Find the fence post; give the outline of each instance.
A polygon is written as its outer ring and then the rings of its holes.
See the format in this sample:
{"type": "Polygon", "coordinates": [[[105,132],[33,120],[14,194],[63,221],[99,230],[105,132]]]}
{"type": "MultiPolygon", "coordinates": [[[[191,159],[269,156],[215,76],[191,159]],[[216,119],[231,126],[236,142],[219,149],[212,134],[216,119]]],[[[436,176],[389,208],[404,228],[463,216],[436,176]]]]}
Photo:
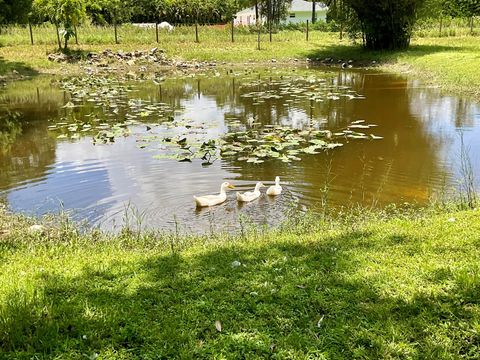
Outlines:
{"type": "Polygon", "coordinates": [[[261,50],[260,42],[261,28],[262,27],[258,26],[257,31],[257,50],[261,50]]]}
{"type": "Polygon", "coordinates": [[[309,39],[309,20],[307,20],[306,23],[306,40],[308,43],[309,39]]]}
{"type": "Polygon", "coordinates": [[[31,22],[29,22],[29,29],[30,35],[31,45],[34,45],[33,33],[32,28],[31,22]]]}
{"type": "Polygon", "coordinates": [[[115,19],[114,22],[114,30],[115,42],[116,44],[120,43],[118,41],[117,26],[117,23],[115,19]]]}
{"type": "Polygon", "coordinates": [[[195,26],[195,40],[196,38],[195,42],[198,43],[199,43],[198,25],[198,19],[196,19],[195,26]]]}
{"type": "Polygon", "coordinates": [[[269,41],[272,42],[272,23],[270,20],[269,27],[269,41]]]}
{"type": "Polygon", "coordinates": [[[234,42],[234,24],[235,18],[233,18],[231,24],[231,40],[233,44],[234,42]]]}
{"type": "Polygon", "coordinates": [[[156,22],[156,42],[159,43],[159,35],[158,22],[156,22]]]}

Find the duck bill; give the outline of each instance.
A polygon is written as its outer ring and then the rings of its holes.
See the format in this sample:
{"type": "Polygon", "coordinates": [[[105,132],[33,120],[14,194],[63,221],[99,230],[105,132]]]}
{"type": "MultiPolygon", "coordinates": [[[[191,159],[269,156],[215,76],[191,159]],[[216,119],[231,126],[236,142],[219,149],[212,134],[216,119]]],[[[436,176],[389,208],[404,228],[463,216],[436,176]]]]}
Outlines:
{"type": "Polygon", "coordinates": [[[230,189],[234,189],[235,187],[236,186],[229,184],[231,185],[228,185],[229,190],[230,189]]]}

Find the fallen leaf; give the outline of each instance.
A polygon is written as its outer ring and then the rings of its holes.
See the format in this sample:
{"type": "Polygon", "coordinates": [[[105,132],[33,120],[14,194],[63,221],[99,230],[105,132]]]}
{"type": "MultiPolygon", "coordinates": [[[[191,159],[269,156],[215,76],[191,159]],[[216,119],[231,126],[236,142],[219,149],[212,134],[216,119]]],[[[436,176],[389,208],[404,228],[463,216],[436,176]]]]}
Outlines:
{"type": "Polygon", "coordinates": [[[215,323],[215,327],[218,332],[221,332],[222,330],[222,325],[220,321],[218,320],[216,320],[215,323]]]}
{"type": "Polygon", "coordinates": [[[317,327],[320,328],[325,316],[323,314],[320,319],[319,319],[317,323],[317,327]]]}

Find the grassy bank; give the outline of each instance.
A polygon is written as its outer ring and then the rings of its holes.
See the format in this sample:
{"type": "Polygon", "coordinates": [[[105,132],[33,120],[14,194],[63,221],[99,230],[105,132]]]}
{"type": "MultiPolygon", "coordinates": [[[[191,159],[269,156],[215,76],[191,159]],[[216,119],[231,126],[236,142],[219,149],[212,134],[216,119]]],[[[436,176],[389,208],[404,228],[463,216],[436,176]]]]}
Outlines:
{"type": "Polygon", "coordinates": [[[32,221],[2,213],[0,220],[0,345],[1,358],[22,359],[36,358],[79,359],[112,359],[199,358],[236,359],[240,358],[391,359],[475,359],[480,352],[480,219],[478,211],[450,212],[387,215],[373,214],[341,221],[324,223],[303,218],[303,223],[273,231],[251,231],[242,235],[188,238],[171,235],[143,235],[127,233],[114,237],[92,232],[81,235],[68,223],[50,225],[46,232],[33,234],[26,230],[32,221]]]}
{"type": "MultiPolygon", "coordinates": [[[[84,27],[79,29],[79,46],[72,45],[73,49],[87,52],[107,49],[130,51],[158,46],[166,51],[167,57],[185,60],[213,60],[236,64],[270,62],[273,58],[279,62],[331,57],[337,60],[354,60],[358,66],[372,65],[372,60],[383,70],[410,73],[414,76],[429,83],[439,85],[448,91],[460,93],[480,99],[480,73],[477,68],[480,54],[480,44],[478,36],[433,37],[415,37],[409,50],[396,52],[372,52],[363,50],[359,45],[352,44],[348,39],[339,40],[338,34],[315,31],[310,33],[310,41],[306,41],[305,33],[300,31],[283,31],[273,35],[273,42],[269,43],[267,34],[261,35],[261,51],[257,50],[257,35],[244,30],[236,32],[234,44],[230,38],[230,31],[228,27],[200,27],[200,43],[195,43],[194,27],[179,27],[172,33],[161,33],[159,45],[155,42],[155,29],[143,29],[125,25],[119,29],[120,45],[114,44],[113,28],[104,28],[84,27]]],[[[34,29],[36,46],[29,45],[30,40],[27,28],[16,27],[3,29],[0,39],[0,75],[10,74],[14,68],[21,73],[28,74],[43,72],[64,73],[80,71],[77,65],[65,65],[49,62],[46,55],[55,50],[56,38],[52,27],[42,26],[34,29]]],[[[426,30],[422,30],[422,35],[429,34],[426,30]]],[[[457,29],[456,34],[465,33],[457,29]]]]}

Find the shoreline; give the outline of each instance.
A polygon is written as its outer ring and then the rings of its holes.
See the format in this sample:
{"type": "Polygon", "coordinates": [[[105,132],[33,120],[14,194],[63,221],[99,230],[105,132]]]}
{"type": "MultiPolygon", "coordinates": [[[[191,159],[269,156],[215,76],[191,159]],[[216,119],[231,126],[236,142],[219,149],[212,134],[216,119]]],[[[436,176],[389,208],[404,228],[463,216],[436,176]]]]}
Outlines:
{"type": "MultiPolygon", "coordinates": [[[[147,51],[156,47],[165,54],[167,60],[171,62],[168,66],[152,66],[151,72],[174,68],[188,71],[195,68],[195,64],[216,63],[219,68],[250,66],[292,66],[308,64],[319,65],[335,68],[341,68],[343,63],[347,65],[351,62],[354,69],[369,69],[416,77],[427,84],[437,86],[447,93],[464,96],[476,101],[480,101],[480,76],[476,64],[480,51],[477,36],[463,36],[455,38],[414,38],[411,46],[408,50],[396,52],[378,52],[366,51],[359,46],[344,40],[340,41],[332,33],[317,33],[313,41],[306,43],[299,32],[285,31],[276,35],[274,43],[265,42],[262,51],[255,50],[253,43],[246,42],[249,35],[244,35],[235,43],[217,42],[214,37],[215,30],[206,30],[206,39],[199,44],[184,39],[182,35],[178,35],[179,44],[175,43],[177,34],[162,43],[132,43],[132,38],[125,39],[125,44],[96,44],[72,46],[70,53],[87,58],[89,52],[99,53],[105,50],[131,52],[140,50],[147,51]]],[[[42,74],[59,75],[83,74],[82,66],[91,66],[84,63],[63,64],[49,61],[47,56],[55,51],[53,45],[37,45],[33,46],[21,45],[0,47],[0,57],[4,58],[0,66],[0,72],[3,82],[13,81],[42,74]]]]}

